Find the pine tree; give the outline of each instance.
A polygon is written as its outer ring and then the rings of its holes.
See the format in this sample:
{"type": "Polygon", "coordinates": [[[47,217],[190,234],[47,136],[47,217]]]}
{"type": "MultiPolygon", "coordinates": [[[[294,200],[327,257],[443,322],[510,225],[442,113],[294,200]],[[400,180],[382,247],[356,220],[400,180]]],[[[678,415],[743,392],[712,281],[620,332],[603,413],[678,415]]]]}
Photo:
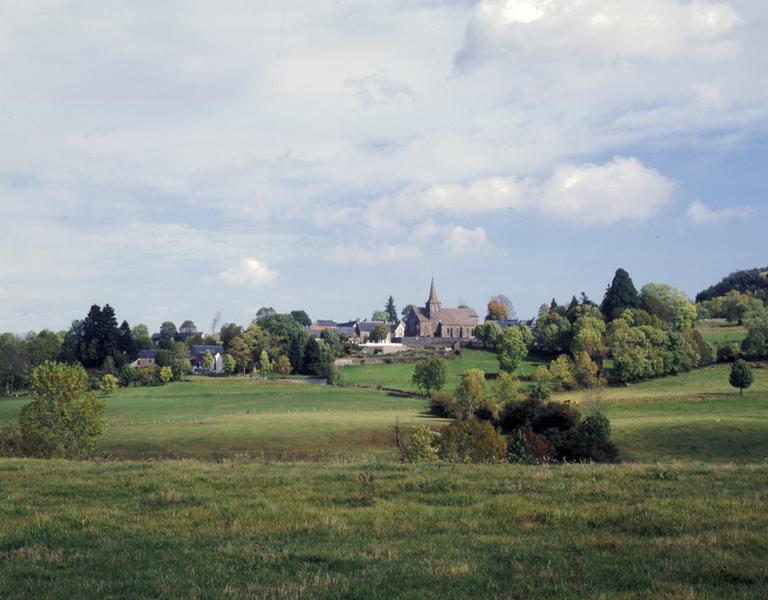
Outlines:
{"type": "Polygon", "coordinates": [[[628,272],[620,268],[616,272],[613,281],[607,289],[601,308],[604,315],[610,320],[616,319],[625,310],[629,308],[637,308],[639,305],[639,294],[632,281],[628,272]]]}
{"type": "Polygon", "coordinates": [[[386,303],[385,310],[388,316],[388,320],[393,323],[398,321],[398,315],[396,307],[392,296],[390,296],[386,303]]]}

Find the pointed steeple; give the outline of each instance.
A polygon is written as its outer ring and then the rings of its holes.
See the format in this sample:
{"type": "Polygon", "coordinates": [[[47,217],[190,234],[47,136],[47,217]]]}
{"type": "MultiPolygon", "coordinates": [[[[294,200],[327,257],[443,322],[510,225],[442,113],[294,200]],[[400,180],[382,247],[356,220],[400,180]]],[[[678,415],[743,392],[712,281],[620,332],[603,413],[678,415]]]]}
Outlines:
{"type": "Polygon", "coordinates": [[[434,278],[432,278],[429,298],[426,304],[427,311],[430,316],[434,315],[439,312],[441,307],[441,303],[438,297],[435,283],[434,278]]]}

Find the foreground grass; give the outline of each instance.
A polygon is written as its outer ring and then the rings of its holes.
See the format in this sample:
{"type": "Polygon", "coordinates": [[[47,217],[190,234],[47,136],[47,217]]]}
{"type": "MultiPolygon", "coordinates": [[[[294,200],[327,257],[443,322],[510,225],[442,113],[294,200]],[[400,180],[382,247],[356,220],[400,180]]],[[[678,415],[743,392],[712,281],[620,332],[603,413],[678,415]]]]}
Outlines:
{"type": "Polygon", "coordinates": [[[118,597],[123,598],[463,598],[765,598],[768,594],[768,466],[601,466],[523,467],[509,466],[256,464],[176,462],[164,463],[82,463],[0,459],[0,598],[118,597]]]}

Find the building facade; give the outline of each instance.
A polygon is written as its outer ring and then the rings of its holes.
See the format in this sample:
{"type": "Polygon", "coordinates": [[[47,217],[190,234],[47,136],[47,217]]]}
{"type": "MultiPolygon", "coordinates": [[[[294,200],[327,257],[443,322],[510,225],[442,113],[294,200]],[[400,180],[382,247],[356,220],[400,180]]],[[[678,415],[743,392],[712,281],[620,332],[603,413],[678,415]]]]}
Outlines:
{"type": "Polygon", "coordinates": [[[406,337],[433,337],[453,339],[469,339],[474,337],[476,328],[479,322],[479,318],[476,312],[470,308],[443,308],[437,294],[434,278],[431,283],[429,298],[424,307],[414,307],[413,311],[409,316],[406,325],[406,337]]]}

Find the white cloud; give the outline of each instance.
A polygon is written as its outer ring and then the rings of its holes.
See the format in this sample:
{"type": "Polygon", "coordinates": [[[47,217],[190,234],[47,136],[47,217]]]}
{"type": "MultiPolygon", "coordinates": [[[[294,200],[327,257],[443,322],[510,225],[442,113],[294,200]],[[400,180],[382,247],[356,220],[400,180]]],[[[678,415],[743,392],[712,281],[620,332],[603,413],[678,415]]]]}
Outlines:
{"type": "Polygon", "coordinates": [[[566,166],[557,169],[550,179],[539,189],[531,203],[543,214],[583,224],[613,224],[625,220],[643,221],[649,218],[670,201],[675,186],[670,180],[654,170],[645,166],[635,158],[616,157],[610,162],[603,165],[588,165],[566,166]]]}
{"type": "Polygon", "coordinates": [[[490,247],[485,230],[481,226],[471,230],[461,226],[453,226],[448,231],[443,246],[446,250],[455,256],[477,255],[485,253],[489,251],[490,247]]]}
{"type": "Polygon", "coordinates": [[[279,272],[269,269],[266,265],[254,258],[244,258],[239,264],[224,271],[218,274],[216,279],[224,284],[236,286],[258,287],[276,281],[280,276],[279,272]]]}
{"type": "Polygon", "coordinates": [[[754,208],[741,206],[733,207],[720,210],[711,209],[700,201],[694,201],[690,205],[687,211],[687,217],[694,225],[717,225],[732,219],[737,218],[747,217],[755,213],[754,208]]]}

